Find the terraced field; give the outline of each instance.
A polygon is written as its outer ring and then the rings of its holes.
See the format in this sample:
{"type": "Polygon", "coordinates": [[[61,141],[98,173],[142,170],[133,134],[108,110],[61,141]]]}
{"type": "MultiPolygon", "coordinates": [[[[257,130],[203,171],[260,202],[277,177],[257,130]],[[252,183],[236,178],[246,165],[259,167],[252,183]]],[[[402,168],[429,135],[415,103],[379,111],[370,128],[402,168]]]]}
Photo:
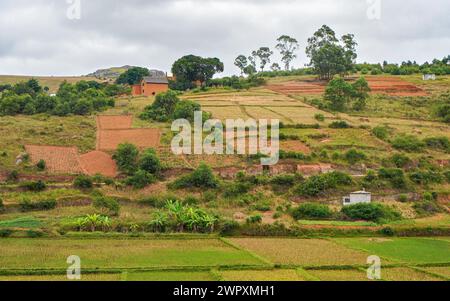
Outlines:
{"type": "Polygon", "coordinates": [[[367,257],[372,254],[383,256],[382,269],[382,280],[393,281],[429,281],[450,280],[450,259],[445,251],[450,245],[445,240],[428,238],[418,239],[410,238],[374,241],[366,238],[331,240],[313,239],[253,238],[239,238],[227,239],[207,238],[199,239],[188,237],[135,238],[63,239],[2,239],[0,246],[0,281],[39,281],[43,280],[64,281],[67,266],[66,258],[72,254],[81,257],[82,281],[215,281],[219,280],[238,281],[367,281],[367,257]],[[412,247],[414,252],[424,252],[425,256],[411,256],[404,264],[395,263],[402,254],[412,247]],[[377,248],[369,250],[357,250],[362,244],[366,247],[377,244],[377,248]]]}

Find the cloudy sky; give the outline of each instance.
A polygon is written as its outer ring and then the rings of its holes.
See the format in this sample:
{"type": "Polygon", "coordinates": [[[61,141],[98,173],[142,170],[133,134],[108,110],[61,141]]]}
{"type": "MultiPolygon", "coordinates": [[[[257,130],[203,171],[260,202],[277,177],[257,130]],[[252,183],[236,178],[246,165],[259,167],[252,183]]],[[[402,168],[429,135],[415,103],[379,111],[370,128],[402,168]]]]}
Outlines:
{"type": "Polygon", "coordinates": [[[446,0],[276,0],[35,0],[0,0],[0,74],[43,75],[83,75],[109,66],[136,65],[169,71],[172,64],[179,57],[189,54],[221,58],[224,62],[227,75],[239,72],[232,63],[238,54],[247,54],[263,45],[274,49],[276,38],[282,34],[290,35],[298,39],[301,45],[294,67],[302,67],[307,61],[304,51],[307,39],[323,24],[330,25],[339,35],[354,33],[358,43],[358,61],[381,62],[386,59],[392,63],[410,59],[422,62],[450,55],[450,2],[446,0]],[[81,10],[76,6],[79,1],[81,10]]]}

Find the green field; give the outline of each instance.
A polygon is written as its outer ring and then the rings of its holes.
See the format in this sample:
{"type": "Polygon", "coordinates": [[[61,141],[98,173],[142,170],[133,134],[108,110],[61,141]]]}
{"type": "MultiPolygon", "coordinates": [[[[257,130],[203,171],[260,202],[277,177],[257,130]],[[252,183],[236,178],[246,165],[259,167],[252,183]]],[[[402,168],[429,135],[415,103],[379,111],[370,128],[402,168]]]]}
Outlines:
{"type": "Polygon", "coordinates": [[[450,262],[450,242],[438,239],[420,238],[365,238],[347,238],[343,239],[334,240],[346,246],[380,256],[392,261],[408,263],[420,263],[424,264],[429,263],[445,263],[450,262]]]}
{"type": "Polygon", "coordinates": [[[163,239],[137,238],[121,239],[117,238],[43,239],[0,239],[0,281],[40,281],[44,280],[65,281],[65,272],[68,266],[66,262],[67,257],[73,255],[80,256],[83,281],[215,281],[219,280],[234,281],[367,281],[367,257],[374,252],[380,256],[392,258],[392,261],[382,261],[382,280],[393,281],[425,281],[450,279],[450,261],[447,241],[431,238],[418,239],[414,238],[396,239],[391,245],[381,244],[367,252],[355,251],[366,239],[339,239],[338,243],[321,239],[244,238],[234,239],[195,239],[181,236],[163,239]],[[398,257],[406,254],[407,248],[413,248],[408,258],[401,263],[395,261],[398,257]],[[421,267],[425,263],[429,264],[425,267],[421,267]],[[418,255],[419,249],[423,256],[418,255]]]}

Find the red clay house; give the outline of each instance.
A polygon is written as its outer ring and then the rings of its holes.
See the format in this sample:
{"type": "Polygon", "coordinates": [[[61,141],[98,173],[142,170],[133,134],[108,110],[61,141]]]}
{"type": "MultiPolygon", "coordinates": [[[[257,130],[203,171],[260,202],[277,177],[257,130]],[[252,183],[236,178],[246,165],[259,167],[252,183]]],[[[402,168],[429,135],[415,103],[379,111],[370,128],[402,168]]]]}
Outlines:
{"type": "Polygon", "coordinates": [[[153,96],[159,93],[163,92],[167,92],[169,89],[169,83],[167,75],[164,72],[153,70],[150,72],[150,76],[145,77],[140,84],[132,86],[132,96],[153,96]]]}

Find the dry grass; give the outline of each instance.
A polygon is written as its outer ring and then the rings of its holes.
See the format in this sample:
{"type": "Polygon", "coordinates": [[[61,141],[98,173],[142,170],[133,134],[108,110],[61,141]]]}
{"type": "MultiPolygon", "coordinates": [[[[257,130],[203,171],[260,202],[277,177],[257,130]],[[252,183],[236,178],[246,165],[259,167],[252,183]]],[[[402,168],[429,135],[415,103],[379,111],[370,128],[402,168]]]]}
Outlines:
{"type": "MultiPolygon", "coordinates": [[[[23,276],[0,276],[0,282],[5,281],[35,281],[39,282],[44,281],[60,282],[65,281],[75,281],[73,280],[68,280],[66,275],[53,275],[39,276],[41,275],[29,276],[25,275],[23,276]]],[[[121,274],[91,274],[83,275],[82,273],[80,281],[121,281],[121,274]]]]}
{"type": "Polygon", "coordinates": [[[317,239],[274,239],[264,238],[260,239],[256,238],[236,238],[230,240],[244,248],[248,249],[257,254],[275,263],[308,266],[338,265],[365,264],[368,255],[362,252],[349,249],[330,241],[317,239]]]}
{"type": "Polygon", "coordinates": [[[423,269],[429,272],[433,273],[446,277],[450,279],[450,267],[446,266],[448,267],[431,267],[425,268],[423,269]]]}
{"type": "Polygon", "coordinates": [[[251,270],[246,270],[244,271],[221,271],[219,272],[225,281],[305,281],[305,279],[298,274],[296,270],[263,270],[259,271],[251,270]]]}
{"type": "Polygon", "coordinates": [[[50,90],[50,93],[56,93],[59,88],[60,84],[66,81],[69,83],[74,83],[78,82],[82,80],[89,81],[96,81],[101,82],[97,78],[91,77],[70,76],[66,77],[57,77],[27,76],[20,76],[4,75],[0,75],[0,84],[14,84],[19,82],[26,81],[33,78],[39,81],[42,87],[48,86],[50,90]]]}
{"type": "Polygon", "coordinates": [[[323,281],[369,281],[366,274],[364,272],[354,269],[350,270],[308,270],[307,273],[323,281]]]}
{"type": "Polygon", "coordinates": [[[440,280],[437,278],[432,276],[410,268],[406,268],[402,267],[403,268],[386,268],[381,270],[382,274],[382,278],[383,280],[392,281],[435,281],[440,280]]]}

